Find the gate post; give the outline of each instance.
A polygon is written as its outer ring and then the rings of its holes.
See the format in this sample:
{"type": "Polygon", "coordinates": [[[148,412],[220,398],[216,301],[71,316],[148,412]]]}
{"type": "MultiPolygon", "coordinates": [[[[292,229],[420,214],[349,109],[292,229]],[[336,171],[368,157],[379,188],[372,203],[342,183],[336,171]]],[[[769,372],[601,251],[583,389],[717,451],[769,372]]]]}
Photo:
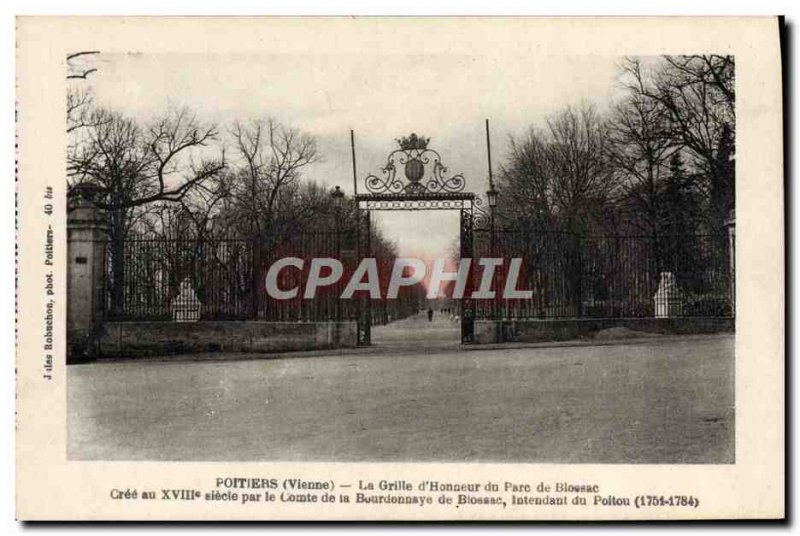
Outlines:
{"type": "MultiPolygon", "coordinates": [[[[473,290],[473,276],[475,269],[474,262],[471,262],[470,269],[464,295],[460,301],[461,331],[461,344],[469,344],[475,342],[475,309],[474,302],[471,297],[473,290]]],[[[468,258],[473,260],[473,219],[472,206],[470,203],[469,208],[462,206],[460,213],[460,260],[468,258]]]]}
{"type": "MultiPolygon", "coordinates": [[[[365,296],[361,296],[357,301],[357,346],[367,346],[371,345],[371,326],[372,322],[371,313],[371,299],[368,294],[365,296]]],[[[357,252],[358,262],[371,254],[371,245],[370,241],[371,237],[370,212],[368,209],[364,209],[358,208],[357,223],[357,252]]]]}
{"type": "Polygon", "coordinates": [[[735,234],[735,211],[731,210],[728,219],[724,222],[728,230],[729,246],[729,289],[732,313],[735,318],[735,234]]]}
{"type": "MultiPolygon", "coordinates": [[[[68,201],[67,220],[67,331],[70,335],[69,340],[76,345],[84,346],[75,350],[79,352],[91,352],[92,347],[80,343],[91,343],[91,338],[101,323],[105,307],[106,246],[109,227],[101,210],[97,208],[95,200],[100,188],[93,184],[80,184],[73,187],[68,201]]],[[[74,353],[71,348],[67,353],[74,353]]]]}

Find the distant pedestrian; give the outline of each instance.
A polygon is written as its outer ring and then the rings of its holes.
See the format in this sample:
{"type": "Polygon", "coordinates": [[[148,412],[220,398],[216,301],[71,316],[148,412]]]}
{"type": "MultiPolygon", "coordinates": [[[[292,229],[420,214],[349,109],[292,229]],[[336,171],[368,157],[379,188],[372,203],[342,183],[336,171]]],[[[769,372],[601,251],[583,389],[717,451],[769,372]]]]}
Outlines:
{"type": "Polygon", "coordinates": [[[432,320],[434,312],[432,308],[429,308],[427,312],[429,322],[432,322],[432,320]]]}

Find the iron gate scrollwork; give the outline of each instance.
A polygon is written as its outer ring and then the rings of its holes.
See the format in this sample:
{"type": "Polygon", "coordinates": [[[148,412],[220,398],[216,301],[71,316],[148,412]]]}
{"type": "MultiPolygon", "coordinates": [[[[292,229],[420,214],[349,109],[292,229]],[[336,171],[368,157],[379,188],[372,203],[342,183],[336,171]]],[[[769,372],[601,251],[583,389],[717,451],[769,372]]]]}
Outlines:
{"type": "Polygon", "coordinates": [[[382,170],[383,178],[370,174],[365,181],[366,189],[373,194],[401,194],[417,196],[426,194],[445,193],[455,193],[463,191],[466,183],[465,178],[460,174],[446,177],[447,169],[443,164],[441,157],[437,151],[428,148],[429,138],[421,137],[414,134],[397,140],[401,149],[394,150],[388,155],[386,164],[382,170]]]}
{"type": "MultiPolygon", "coordinates": [[[[369,193],[355,195],[358,207],[359,247],[359,262],[370,254],[369,232],[370,210],[460,210],[460,258],[471,259],[474,252],[473,231],[488,228],[490,219],[481,198],[470,192],[464,192],[466,181],[462,174],[447,176],[447,171],[438,152],[428,147],[430,139],[413,134],[397,140],[400,147],[389,154],[381,177],[371,174],[365,178],[366,189],[369,193]]],[[[461,343],[472,343],[475,339],[475,302],[470,298],[474,285],[475,263],[472,263],[464,295],[460,302],[461,343]]],[[[370,333],[371,317],[369,299],[359,299],[358,329],[358,345],[370,345],[370,333]]]]}

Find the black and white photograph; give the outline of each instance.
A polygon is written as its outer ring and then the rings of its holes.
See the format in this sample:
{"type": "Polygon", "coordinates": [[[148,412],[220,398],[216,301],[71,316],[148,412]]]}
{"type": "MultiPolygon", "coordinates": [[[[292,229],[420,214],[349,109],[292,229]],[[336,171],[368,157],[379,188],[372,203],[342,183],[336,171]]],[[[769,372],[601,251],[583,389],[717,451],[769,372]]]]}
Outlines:
{"type": "Polygon", "coordinates": [[[68,217],[68,455],[76,460],[218,460],[385,461],[726,464],[735,462],[734,394],[736,59],[731,55],[511,57],[505,65],[479,58],[408,54],[395,57],[142,54],[85,50],[66,57],[68,217]],[[446,87],[471,85],[475,100],[453,100],[446,87]]]}
{"type": "Polygon", "coordinates": [[[784,267],[783,21],[775,17],[551,18],[517,17],[58,17],[18,17],[16,133],[16,390],[17,516],[29,520],[497,521],[775,519],[784,515],[784,267]]]}

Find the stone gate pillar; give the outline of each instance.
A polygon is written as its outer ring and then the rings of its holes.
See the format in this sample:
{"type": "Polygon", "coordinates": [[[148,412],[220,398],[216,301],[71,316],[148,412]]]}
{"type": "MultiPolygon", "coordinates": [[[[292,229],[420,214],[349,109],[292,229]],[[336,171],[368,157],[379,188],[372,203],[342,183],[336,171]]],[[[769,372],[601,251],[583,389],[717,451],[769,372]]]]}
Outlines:
{"type": "Polygon", "coordinates": [[[100,188],[90,183],[73,186],[67,209],[67,327],[71,345],[89,337],[102,317],[104,298],[105,248],[108,237],[107,233],[108,227],[102,211],[95,205],[95,198],[100,188]]]}

